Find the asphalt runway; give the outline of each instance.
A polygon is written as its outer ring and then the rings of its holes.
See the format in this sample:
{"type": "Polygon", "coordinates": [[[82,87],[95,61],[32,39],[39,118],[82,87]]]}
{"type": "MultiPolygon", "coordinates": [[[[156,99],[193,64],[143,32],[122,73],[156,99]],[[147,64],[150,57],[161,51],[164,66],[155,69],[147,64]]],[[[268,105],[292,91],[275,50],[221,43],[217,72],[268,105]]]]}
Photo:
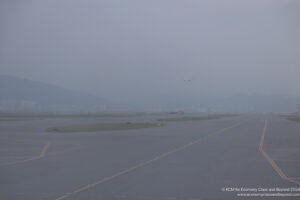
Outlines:
{"type": "Polygon", "coordinates": [[[191,200],[254,199],[300,199],[300,123],[289,121],[277,115],[243,115],[241,116],[210,120],[179,122],[166,122],[165,126],[145,129],[78,133],[53,133],[44,131],[49,127],[82,123],[109,122],[154,122],[160,117],[152,116],[121,118],[83,118],[51,118],[38,120],[0,121],[0,199],[7,200],[142,200],[191,200]]]}

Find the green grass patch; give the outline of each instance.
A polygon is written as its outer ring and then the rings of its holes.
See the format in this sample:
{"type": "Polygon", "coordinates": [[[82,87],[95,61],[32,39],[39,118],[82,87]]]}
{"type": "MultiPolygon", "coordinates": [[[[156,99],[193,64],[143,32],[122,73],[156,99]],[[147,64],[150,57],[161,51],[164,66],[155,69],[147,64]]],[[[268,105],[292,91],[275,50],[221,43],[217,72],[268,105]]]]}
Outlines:
{"type": "Polygon", "coordinates": [[[282,115],[280,116],[290,121],[300,122],[300,116],[294,115],[282,115]]]}
{"type": "Polygon", "coordinates": [[[160,123],[110,123],[108,124],[89,124],[75,125],[59,127],[48,128],[47,131],[50,132],[62,132],[60,133],[69,132],[87,132],[106,131],[126,130],[136,129],[151,128],[156,127],[160,127],[164,125],[160,123]]]}
{"type": "Polygon", "coordinates": [[[225,114],[223,115],[219,114],[221,115],[216,115],[200,116],[191,116],[181,117],[167,118],[159,119],[159,121],[174,122],[185,121],[189,121],[206,120],[210,120],[223,118],[228,117],[233,117],[238,115],[229,114],[231,115],[227,114],[226,116],[225,114]]]}
{"type": "Polygon", "coordinates": [[[30,119],[34,119],[55,118],[113,118],[132,117],[146,116],[151,115],[149,116],[156,115],[161,115],[165,113],[155,113],[135,112],[104,112],[102,113],[0,113],[0,120],[15,120],[19,119],[21,120],[30,119]]]}

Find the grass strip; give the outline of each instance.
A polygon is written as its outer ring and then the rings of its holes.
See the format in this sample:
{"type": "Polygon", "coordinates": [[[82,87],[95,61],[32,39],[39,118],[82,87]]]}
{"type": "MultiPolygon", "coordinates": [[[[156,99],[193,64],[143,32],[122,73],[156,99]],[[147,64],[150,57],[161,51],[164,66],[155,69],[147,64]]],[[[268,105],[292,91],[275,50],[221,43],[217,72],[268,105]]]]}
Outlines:
{"type": "Polygon", "coordinates": [[[156,127],[160,127],[164,125],[160,123],[110,123],[108,124],[86,124],[76,125],[57,127],[49,128],[45,131],[52,132],[58,132],[62,133],[69,132],[87,132],[106,131],[126,130],[137,129],[149,128],[156,127]]]}

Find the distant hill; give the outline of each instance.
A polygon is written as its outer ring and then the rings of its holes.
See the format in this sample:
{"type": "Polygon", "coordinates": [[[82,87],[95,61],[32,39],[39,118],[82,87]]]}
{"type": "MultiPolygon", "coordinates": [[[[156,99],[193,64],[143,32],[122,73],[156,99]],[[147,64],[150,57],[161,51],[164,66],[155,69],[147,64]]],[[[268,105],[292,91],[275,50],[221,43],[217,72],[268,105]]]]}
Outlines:
{"type": "Polygon", "coordinates": [[[193,111],[208,112],[248,112],[252,113],[259,112],[275,112],[279,113],[286,112],[293,112],[297,111],[297,105],[300,104],[300,98],[288,96],[257,94],[237,94],[229,96],[212,96],[203,94],[187,95],[180,95],[167,93],[163,95],[153,95],[144,98],[138,95],[129,100],[123,102],[113,103],[102,98],[81,92],[75,91],[44,83],[5,75],[0,75],[0,112],[18,112],[22,111],[27,112],[89,112],[112,111],[176,111],[181,110],[195,112],[193,111]]]}
{"type": "Polygon", "coordinates": [[[34,81],[16,77],[4,75],[0,75],[0,111],[64,111],[98,111],[105,110],[108,103],[108,101],[99,97],[88,94],[82,92],[74,91],[49,84],[43,83],[38,81],[34,81]]]}

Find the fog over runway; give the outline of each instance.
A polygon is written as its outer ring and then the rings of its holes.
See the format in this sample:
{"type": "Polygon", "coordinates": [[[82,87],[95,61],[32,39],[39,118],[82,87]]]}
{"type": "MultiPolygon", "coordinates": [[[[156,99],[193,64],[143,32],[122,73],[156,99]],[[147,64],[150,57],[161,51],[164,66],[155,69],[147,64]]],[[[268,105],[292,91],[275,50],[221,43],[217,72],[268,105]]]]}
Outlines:
{"type": "MultiPolygon", "coordinates": [[[[300,50],[300,26],[299,22],[300,4],[299,0],[203,0],[199,1],[163,0],[142,1],[132,0],[100,0],[79,0],[23,1],[19,0],[11,1],[1,0],[0,5],[0,47],[0,74],[4,74],[48,83],[65,88],[92,94],[116,103],[128,105],[137,109],[144,109],[149,106],[157,108],[162,105],[168,108],[174,104],[176,108],[186,109],[197,108],[212,108],[204,103],[208,100],[211,104],[212,99],[221,99],[239,94],[274,95],[281,95],[286,98],[295,97],[299,98],[300,50]]],[[[222,102],[218,102],[219,110],[225,111],[222,102]]],[[[254,104],[256,100],[247,98],[249,104],[254,104]]],[[[265,112],[263,106],[260,111],[265,112]]],[[[252,111],[243,109],[244,112],[252,111]]]]}
{"type": "MultiPolygon", "coordinates": [[[[182,122],[165,122],[165,126],[143,129],[116,131],[65,133],[45,132],[46,128],[55,126],[82,123],[108,122],[156,122],[161,116],[148,116],[112,118],[49,118],[33,120],[5,121],[0,121],[0,189],[0,199],[29,200],[37,199],[42,200],[59,200],[66,199],[84,200],[88,199],[97,200],[165,200],[259,199],[280,199],[280,197],[240,197],[241,194],[270,194],[277,193],[298,195],[300,192],[287,192],[279,190],[294,188],[299,188],[300,178],[300,138],[299,133],[300,123],[289,121],[277,115],[244,115],[211,120],[188,121],[182,122]],[[237,191],[242,189],[247,190],[278,189],[274,192],[252,191],[237,191]]],[[[287,199],[299,199],[295,195],[287,199]]]]}
{"type": "Polygon", "coordinates": [[[0,200],[213,200],[300,199],[300,36],[300,0],[147,0],[0,0],[0,200]]]}

